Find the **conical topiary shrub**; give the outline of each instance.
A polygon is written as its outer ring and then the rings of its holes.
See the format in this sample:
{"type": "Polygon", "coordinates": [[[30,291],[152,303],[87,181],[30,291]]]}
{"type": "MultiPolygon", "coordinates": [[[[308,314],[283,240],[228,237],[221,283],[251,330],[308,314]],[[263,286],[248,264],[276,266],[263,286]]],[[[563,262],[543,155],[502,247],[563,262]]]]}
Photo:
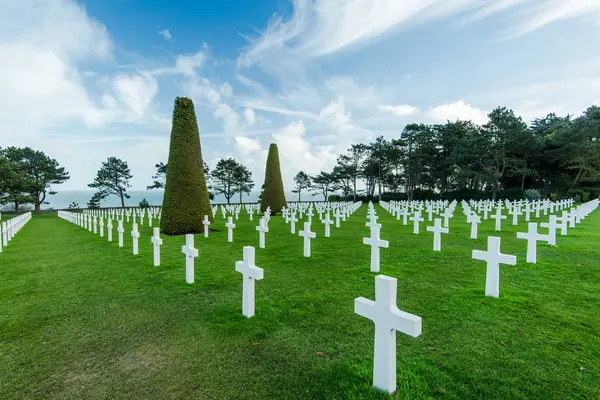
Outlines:
{"type": "Polygon", "coordinates": [[[191,99],[183,97],[176,97],[173,114],[168,163],[161,219],[161,230],[163,234],[172,235],[203,232],[203,215],[208,215],[211,222],[213,221],[212,211],[204,173],[198,127],[193,103],[191,99]]]}
{"type": "Polygon", "coordinates": [[[279,213],[287,205],[285,197],[280,168],[278,149],[276,144],[272,143],[269,148],[268,156],[266,164],[265,177],[261,202],[261,211],[264,212],[269,206],[272,213],[275,214],[279,213]]]}

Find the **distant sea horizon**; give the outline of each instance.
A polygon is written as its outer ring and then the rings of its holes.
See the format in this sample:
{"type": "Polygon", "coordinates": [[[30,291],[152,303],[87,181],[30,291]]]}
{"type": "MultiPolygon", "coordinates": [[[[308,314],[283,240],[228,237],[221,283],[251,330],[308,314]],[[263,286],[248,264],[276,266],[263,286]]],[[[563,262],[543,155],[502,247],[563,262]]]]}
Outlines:
{"type": "MultiPolygon", "coordinates": [[[[87,208],[87,203],[95,192],[88,190],[67,190],[63,191],[57,191],[57,194],[47,197],[46,201],[50,204],[44,204],[41,209],[67,209],[72,202],[77,203],[80,208],[87,208]]],[[[146,199],[151,206],[162,206],[164,190],[137,190],[133,191],[129,191],[130,198],[125,200],[125,207],[137,207],[143,199],[146,199]]],[[[118,196],[112,195],[100,202],[100,207],[121,207],[121,202],[118,196]]],[[[244,195],[242,199],[243,203],[254,203],[258,201],[259,192],[253,192],[249,195],[244,195]]],[[[302,201],[322,201],[323,197],[322,195],[313,196],[308,193],[302,193],[302,201]]],[[[211,201],[212,204],[226,204],[226,198],[222,195],[216,195],[214,200],[211,201]]],[[[286,192],[286,201],[298,201],[298,195],[294,193],[286,192]]],[[[232,204],[239,203],[239,195],[235,195],[231,200],[232,204]]]]}

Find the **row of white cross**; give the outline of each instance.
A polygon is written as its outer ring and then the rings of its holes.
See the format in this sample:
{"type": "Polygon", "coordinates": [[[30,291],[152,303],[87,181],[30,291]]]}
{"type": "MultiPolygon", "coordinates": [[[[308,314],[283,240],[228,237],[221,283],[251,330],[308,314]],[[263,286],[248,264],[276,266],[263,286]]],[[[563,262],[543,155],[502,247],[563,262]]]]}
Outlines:
{"type": "Polygon", "coordinates": [[[26,223],[30,220],[32,216],[32,212],[26,212],[28,213],[21,214],[11,219],[4,221],[0,222],[0,253],[3,252],[3,247],[7,247],[9,243],[12,239],[26,223]]]}

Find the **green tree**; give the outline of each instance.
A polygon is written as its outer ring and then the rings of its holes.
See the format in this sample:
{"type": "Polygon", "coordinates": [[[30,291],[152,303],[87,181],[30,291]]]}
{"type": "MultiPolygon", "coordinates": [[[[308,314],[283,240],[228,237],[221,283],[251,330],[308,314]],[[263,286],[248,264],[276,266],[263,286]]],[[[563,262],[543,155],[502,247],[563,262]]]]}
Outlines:
{"type": "Polygon", "coordinates": [[[79,208],[79,203],[75,202],[71,202],[68,207],[69,210],[79,209],[80,207],[79,208]]]}
{"type": "Polygon", "coordinates": [[[243,194],[250,194],[255,185],[252,179],[252,172],[245,166],[239,163],[234,172],[234,184],[236,192],[240,195],[240,205],[242,202],[243,194]]]}
{"type": "Polygon", "coordinates": [[[278,149],[276,144],[272,143],[269,148],[265,172],[264,188],[262,193],[261,204],[261,212],[264,212],[269,206],[272,213],[275,214],[279,213],[287,204],[284,191],[280,167],[278,149]]]}
{"type": "Polygon", "coordinates": [[[107,161],[103,162],[101,167],[98,171],[94,181],[87,186],[97,189],[97,198],[102,200],[111,195],[115,195],[119,197],[121,201],[121,207],[124,208],[125,204],[124,200],[131,198],[127,193],[127,189],[131,186],[129,181],[132,177],[130,169],[126,162],[115,157],[108,157],[107,161]]]}
{"type": "Polygon", "coordinates": [[[319,175],[311,178],[312,182],[312,187],[315,191],[314,195],[321,193],[324,197],[324,201],[327,201],[329,192],[333,191],[337,188],[336,183],[336,176],[332,173],[328,173],[321,171],[319,175]]]}
{"type": "Polygon", "coordinates": [[[298,193],[298,201],[301,201],[301,194],[303,190],[307,190],[311,188],[311,179],[309,175],[302,171],[300,171],[294,178],[295,188],[291,191],[294,193],[298,193]]]}
{"type": "Polygon", "coordinates": [[[0,204],[12,203],[17,213],[19,210],[19,206],[27,202],[28,200],[28,195],[22,191],[25,190],[26,182],[26,176],[20,165],[20,164],[12,162],[0,154],[0,204]]]}
{"type": "Polygon", "coordinates": [[[144,198],[139,202],[138,207],[142,209],[149,208],[150,206],[150,205],[146,198],[144,198]]]}
{"type": "Polygon", "coordinates": [[[352,185],[354,201],[356,201],[358,180],[361,178],[361,166],[368,150],[366,145],[362,144],[353,144],[348,150],[346,154],[340,155],[337,160],[338,169],[338,173],[350,181],[352,185]]]}
{"type": "Polygon", "coordinates": [[[212,171],[210,175],[211,179],[211,184],[210,189],[214,190],[218,194],[222,194],[229,205],[231,198],[235,195],[237,186],[236,185],[236,172],[240,164],[235,159],[231,158],[225,159],[221,159],[217,162],[216,166],[212,171]]]}
{"type": "Polygon", "coordinates": [[[21,203],[29,203],[33,204],[35,208],[35,212],[40,212],[42,204],[49,204],[46,200],[48,196],[56,194],[51,187],[53,185],[62,184],[70,178],[64,167],[61,167],[57,161],[49,157],[41,151],[37,151],[27,147],[23,148],[9,147],[2,150],[2,155],[11,162],[19,165],[19,169],[22,174],[20,177],[21,190],[19,195],[14,197],[18,197],[21,203]]]}
{"type": "Polygon", "coordinates": [[[161,231],[168,235],[198,233],[203,231],[203,216],[207,215],[210,221],[214,220],[204,173],[198,127],[193,103],[191,99],[183,97],[176,97],[174,107],[168,164],[161,219],[161,231]]]}
{"type": "Polygon", "coordinates": [[[90,200],[88,201],[87,206],[88,209],[99,209],[100,207],[100,202],[107,196],[103,196],[102,192],[97,192],[92,195],[92,196],[90,200]]]}
{"type": "Polygon", "coordinates": [[[166,178],[167,164],[160,162],[154,165],[157,170],[156,173],[151,177],[154,181],[152,185],[147,186],[147,190],[158,189],[164,189],[165,185],[166,178]]]}

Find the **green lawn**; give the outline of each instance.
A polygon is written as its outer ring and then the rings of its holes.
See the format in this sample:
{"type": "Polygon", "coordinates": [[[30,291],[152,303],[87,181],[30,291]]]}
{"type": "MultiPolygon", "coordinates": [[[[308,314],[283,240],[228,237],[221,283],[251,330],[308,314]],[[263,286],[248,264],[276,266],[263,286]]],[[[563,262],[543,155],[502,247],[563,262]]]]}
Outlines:
{"type": "MultiPolygon", "coordinates": [[[[371,388],[374,326],[371,321],[354,314],[354,298],[361,296],[374,299],[374,274],[369,271],[370,248],[361,242],[367,235],[365,205],[328,238],[323,238],[323,225],[312,223],[318,237],[313,242],[311,259],[302,257],[302,238],[292,235],[280,216],[271,217],[266,249],[258,249],[257,225],[242,214],[230,245],[220,212],[213,227],[223,229],[207,238],[195,235],[200,254],[196,261],[195,284],[185,284],[184,237],[163,237],[162,266],[152,267],[151,228],[141,227],[140,256],[131,255],[130,223],[126,225],[125,248],[118,248],[116,232],[112,243],[53,215],[35,216],[0,254],[0,399],[384,399],[390,397],[371,388]],[[248,320],[241,315],[241,276],[233,268],[245,245],[256,246],[256,264],[265,270],[265,279],[256,283],[256,316],[248,320]]],[[[472,249],[486,250],[486,235],[493,235],[493,219],[482,223],[479,240],[469,240],[469,227],[458,207],[449,234],[442,237],[442,253],[432,252],[432,236],[423,226],[418,237],[378,206],[383,238],[390,241],[390,248],[381,250],[381,273],[398,278],[398,308],[423,318],[423,334],[416,339],[398,333],[398,399],[600,399],[600,212],[596,211],[565,237],[557,236],[557,248],[539,245],[537,265],[525,264],[526,241],[516,239],[516,230],[526,231],[525,221],[517,228],[504,221],[502,252],[519,256],[517,266],[501,266],[500,299],[484,297],[485,263],[470,258],[472,249]]]]}

